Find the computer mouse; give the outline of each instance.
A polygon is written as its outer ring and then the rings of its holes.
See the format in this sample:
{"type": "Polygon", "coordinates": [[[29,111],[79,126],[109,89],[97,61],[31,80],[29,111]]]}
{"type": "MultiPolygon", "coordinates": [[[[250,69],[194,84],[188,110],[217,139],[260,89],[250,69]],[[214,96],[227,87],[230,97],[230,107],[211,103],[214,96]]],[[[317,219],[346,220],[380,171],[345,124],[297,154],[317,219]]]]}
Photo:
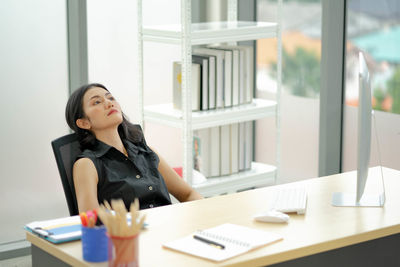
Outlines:
{"type": "Polygon", "coordinates": [[[287,214],[277,211],[273,210],[269,210],[269,211],[264,212],[254,215],[253,217],[256,221],[265,222],[282,223],[286,223],[289,221],[289,217],[287,214]]]}

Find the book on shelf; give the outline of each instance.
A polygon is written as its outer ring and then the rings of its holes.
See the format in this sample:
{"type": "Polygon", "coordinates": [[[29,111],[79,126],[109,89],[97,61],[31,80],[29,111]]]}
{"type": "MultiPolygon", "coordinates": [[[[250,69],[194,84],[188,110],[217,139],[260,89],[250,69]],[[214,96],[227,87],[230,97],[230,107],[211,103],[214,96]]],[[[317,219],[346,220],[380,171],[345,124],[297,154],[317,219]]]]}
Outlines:
{"type": "Polygon", "coordinates": [[[241,79],[239,83],[240,83],[242,89],[240,97],[242,103],[248,103],[252,102],[253,98],[254,82],[254,50],[252,46],[246,45],[234,45],[236,46],[228,45],[218,45],[219,48],[224,49],[230,49],[233,51],[240,51],[240,64],[241,68],[240,75],[241,79]]]}
{"type": "Polygon", "coordinates": [[[224,97],[224,67],[225,55],[224,51],[214,49],[199,47],[201,48],[195,48],[193,49],[193,53],[198,54],[202,54],[211,55],[216,57],[216,108],[223,108],[224,106],[224,101],[223,103],[224,97]]]}
{"type": "Polygon", "coordinates": [[[227,49],[217,46],[213,46],[215,47],[209,47],[212,49],[216,49],[224,51],[225,55],[224,59],[224,107],[229,107],[233,105],[233,96],[234,76],[234,64],[238,64],[238,62],[234,62],[234,52],[237,50],[231,49],[227,49]]]}
{"type": "Polygon", "coordinates": [[[220,151],[221,163],[220,161],[221,166],[220,167],[221,175],[227,175],[231,174],[231,156],[230,135],[230,129],[230,125],[222,125],[224,126],[220,126],[220,151]]]}
{"type": "Polygon", "coordinates": [[[235,123],[230,125],[230,149],[231,153],[230,154],[230,163],[231,161],[230,167],[231,165],[230,173],[235,173],[239,172],[239,123],[235,123]]]}
{"type": "MultiPolygon", "coordinates": [[[[192,63],[191,73],[191,77],[192,75],[190,90],[191,88],[192,107],[192,111],[199,111],[201,106],[201,99],[200,95],[202,83],[201,77],[201,65],[196,63],[192,63]]],[[[173,62],[173,104],[174,108],[178,109],[182,109],[182,71],[181,62],[173,62]]]]}
{"type": "Polygon", "coordinates": [[[239,122],[239,171],[241,171],[245,170],[245,143],[246,137],[245,132],[246,134],[245,127],[245,122],[241,122],[240,124],[239,122]]]}
{"type": "Polygon", "coordinates": [[[253,125],[252,120],[248,122],[238,123],[197,130],[193,131],[193,163],[194,169],[200,172],[206,177],[215,177],[229,175],[252,168],[251,167],[253,152],[253,137],[252,133],[253,129],[253,125]]]}
{"type": "Polygon", "coordinates": [[[232,77],[231,75],[232,83],[232,92],[231,94],[232,98],[232,105],[235,106],[240,104],[244,102],[244,69],[243,65],[244,55],[244,51],[240,50],[237,46],[219,45],[213,45],[208,47],[211,49],[228,50],[232,52],[232,77]]]}
{"type": "Polygon", "coordinates": [[[232,105],[238,105],[239,103],[239,66],[240,62],[239,57],[239,51],[237,50],[233,50],[232,78],[232,105]]]}
{"type": "Polygon", "coordinates": [[[179,239],[167,242],[163,244],[163,247],[195,256],[217,262],[220,262],[247,252],[275,242],[283,239],[281,235],[274,233],[234,224],[228,223],[204,230],[200,230],[179,239]]]}
{"type": "Polygon", "coordinates": [[[245,60],[245,53],[243,50],[239,50],[239,104],[244,104],[245,102],[245,64],[244,66],[245,60]]]}
{"type": "Polygon", "coordinates": [[[206,129],[201,129],[193,131],[193,163],[194,169],[202,173],[206,177],[210,177],[211,175],[210,157],[211,153],[211,149],[210,144],[211,146],[210,133],[210,128],[204,128],[206,129]]]}
{"type": "Polygon", "coordinates": [[[200,110],[208,110],[209,93],[209,58],[206,56],[196,55],[192,55],[192,62],[198,64],[200,64],[201,68],[201,77],[200,75],[201,81],[201,88],[200,92],[201,104],[200,110]]]}
{"type": "Polygon", "coordinates": [[[243,95],[243,103],[248,103],[252,102],[253,97],[254,81],[253,83],[254,77],[254,58],[253,47],[251,46],[246,46],[243,45],[239,46],[234,46],[238,49],[243,52],[241,65],[243,66],[243,88],[244,86],[243,95]]]}
{"type": "Polygon", "coordinates": [[[248,103],[252,102],[252,101],[254,97],[254,53],[253,48],[252,46],[239,46],[239,48],[243,47],[245,51],[245,66],[246,64],[245,71],[245,79],[246,83],[245,90],[246,94],[245,95],[245,102],[248,103]]]}
{"type": "MultiPolygon", "coordinates": [[[[196,56],[206,58],[208,59],[208,75],[207,79],[208,83],[208,91],[202,93],[202,102],[203,110],[211,109],[215,109],[216,107],[216,85],[217,87],[216,80],[216,57],[212,55],[210,55],[199,53],[193,53],[192,56],[196,56]],[[208,99],[203,99],[206,98],[208,99]]],[[[206,78],[202,77],[202,81],[204,82],[206,78]]]]}
{"type": "Polygon", "coordinates": [[[210,130],[210,158],[211,172],[211,176],[214,177],[220,176],[220,127],[216,126],[218,127],[211,127],[210,130]]]}
{"type": "Polygon", "coordinates": [[[251,169],[251,164],[253,156],[253,121],[248,121],[246,122],[245,123],[245,152],[244,165],[244,169],[251,169]]]}
{"type": "Polygon", "coordinates": [[[253,156],[253,123],[252,121],[249,121],[245,122],[239,123],[239,171],[243,171],[249,169],[251,169],[251,164],[253,156]]]}
{"type": "Polygon", "coordinates": [[[215,109],[216,107],[216,93],[217,89],[216,68],[217,70],[216,61],[216,57],[211,55],[208,55],[209,59],[209,78],[208,105],[209,109],[215,109]]]}
{"type": "Polygon", "coordinates": [[[232,106],[232,51],[228,50],[224,50],[225,54],[224,61],[224,107],[228,107],[232,106]]]}

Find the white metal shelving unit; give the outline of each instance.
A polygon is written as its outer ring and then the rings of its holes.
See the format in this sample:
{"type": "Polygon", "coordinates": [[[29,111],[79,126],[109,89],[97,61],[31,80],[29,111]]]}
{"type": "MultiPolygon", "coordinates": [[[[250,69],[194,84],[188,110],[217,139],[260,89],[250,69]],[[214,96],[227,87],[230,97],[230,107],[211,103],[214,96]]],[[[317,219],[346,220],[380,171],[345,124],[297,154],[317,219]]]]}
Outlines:
{"type": "MultiPolygon", "coordinates": [[[[206,111],[192,113],[192,130],[195,130],[212,127],[260,119],[266,117],[276,115],[276,102],[262,99],[253,99],[252,103],[221,109],[208,110],[206,111]]],[[[146,106],[144,109],[144,120],[146,121],[158,123],[178,128],[183,128],[182,122],[183,118],[181,110],[174,109],[172,103],[165,104],[146,106]]]]}
{"type": "Polygon", "coordinates": [[[279,115],[281,64],[281,44],[280,23],[269,22],[237,21],[237,0],[228,0],[228,21],[223,22],[191,23],[191,0],[181,0],[181,25],[166,25],[143,27],[142,22],[142,0],[137,0],[138,22],[138,80],[139,96],[138,111],[141,116],[139,122],[142,126],[145,121],[158,123],[182,129],[183,143],[183,175],[185,180],[204,196],[209,196],[234,192],[245,189],[273,184],[277,176],[279,168],[280,145],[279,130],[280,124],[279,115]],[[260,99],[254,99],[252,103],[228,108],[197,112],[191,112],[191,67],[192,45],[199,45],[243,41],[260,39],[261,38],[278,38],[278,88],[277,101],[272,101],[260,99]],[[206,182],[199,184],[192,185],[192,171],[193,166],[192,155],[193,130],[260,119],[275,115],[277,127],[277,162],[276,166],[253,162],[250,170],[230,175],[213,178],[208,178],[206,182]],[[143,107],[143,41],[149,41],[181,45],[182,65],[182,110],[177,110],[173,108],[171,103],[143,107]]]}
{"type": "MultiPolygon", "coordinates": [[[[276,37],[277,33],[276,31],[277,27],[277,23],[246,21],[225,21],[221,22],[217,22],[195,23],[191,25],[191,31],[190,45],[200,45],[218,43],[243,41],[264,38],[276,37]]],[[[166,43],[177,44],[181,44],[181,25],[176,24],[174,25],[163,25],[147,27],[143,29],[143,39],[146,41],[152,41],[166,43]]]]}

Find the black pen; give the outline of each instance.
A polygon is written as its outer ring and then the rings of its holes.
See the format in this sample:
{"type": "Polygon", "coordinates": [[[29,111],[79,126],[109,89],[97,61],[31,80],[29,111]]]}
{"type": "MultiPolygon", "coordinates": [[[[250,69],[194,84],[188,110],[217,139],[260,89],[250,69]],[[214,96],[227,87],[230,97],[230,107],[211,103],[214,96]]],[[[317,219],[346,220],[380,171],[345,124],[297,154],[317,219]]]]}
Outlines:
{"type": "Polygon", "coordinates": [[[207,239],[203,237],[201,237],[197,235],[193,235],[193,238],[200,241],[212,246],[216,246],[214,247],[221,249],[225,249],[225,246],[221,244],[207,239]]]}

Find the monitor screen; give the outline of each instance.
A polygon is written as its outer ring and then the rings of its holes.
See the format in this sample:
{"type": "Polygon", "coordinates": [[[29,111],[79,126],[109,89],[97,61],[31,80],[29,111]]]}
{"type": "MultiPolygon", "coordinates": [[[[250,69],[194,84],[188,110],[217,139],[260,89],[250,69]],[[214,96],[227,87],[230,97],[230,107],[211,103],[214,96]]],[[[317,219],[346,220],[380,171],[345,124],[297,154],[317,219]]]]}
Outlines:
{"type": "Polygon", "coordinates": [[[371,114],[372,110],[371,97],[371,91],[370,76],[363,53],[359,51],[359,92],[358,115],[358,133],[357,156],[357,184],[356,201],[359,202],[363,194],[368,175],[368,170],[370,158],[371,138],[371,114]]]}

